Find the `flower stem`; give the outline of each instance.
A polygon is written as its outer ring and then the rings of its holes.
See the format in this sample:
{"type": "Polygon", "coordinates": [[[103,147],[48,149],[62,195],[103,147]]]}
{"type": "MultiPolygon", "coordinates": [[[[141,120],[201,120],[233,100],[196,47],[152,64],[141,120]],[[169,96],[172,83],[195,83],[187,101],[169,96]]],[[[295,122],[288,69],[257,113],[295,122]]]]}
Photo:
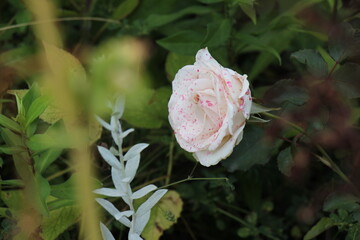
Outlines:
{"type": "Polygon", "coordinates": [[[161,187],[158,187],[160,188],[158,189],[167,188],[171,186],[186,182],[191,181],[196,181],[213,180],[223,180],[228,181],[228,178],[224,177],[218,178],[196,178],[188,177],[188,178],[178,181],[165,185],[161,187]]]}
{"type": "MultiPolygon", "coordinates": [[[[354,187],[355,190],[358,190],[355,186],[342,170],[339,167],[331,158],[327,153],[324,148],[317,144],[315,144],[316,147],[321,153],[324,157],[319,157],[320,161],[325,165],[332,169],[340,178],[350,185],[354,187]]],[[[309,138],[310,140],[310,136],[306,133],[304,129],[296,124],[289,121],[279,116],[266,112],[262,113],[260,114],[262,114],[269,117],[280,120],[284,122],[293,127],[293,128],[309,138]]]]}
{"type": "Polygon", "coordinates": [[[174,141],[174,136],[173,134],[170,142],[169,151],[169,159],[167,171],[167,176],[165,182],[166,185],[169,184],[171,176],[173,165],[173,157],[174,141]]]}

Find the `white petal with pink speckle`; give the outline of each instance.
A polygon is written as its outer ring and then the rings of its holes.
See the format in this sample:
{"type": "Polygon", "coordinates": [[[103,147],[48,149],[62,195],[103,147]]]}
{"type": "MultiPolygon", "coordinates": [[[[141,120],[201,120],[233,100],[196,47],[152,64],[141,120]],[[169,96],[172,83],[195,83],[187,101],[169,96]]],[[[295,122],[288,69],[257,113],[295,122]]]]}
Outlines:
{"type": "Polygon", "coordinates": [[[180,146],[187,151],[194,153],[194,157],[204,166],[216,165],[217,163],[231,154],[235,145],[241,141],[246,120],[249,118],[252,101],[247,75],[241,75],[230,69],[222,67],[210,54],[207,48],[198,51],[194,65],[185,66],[178,71],[173,82],[173,92],[168,104],[169,112],[169,121],[173,129],[177,140],[180,146]]]}

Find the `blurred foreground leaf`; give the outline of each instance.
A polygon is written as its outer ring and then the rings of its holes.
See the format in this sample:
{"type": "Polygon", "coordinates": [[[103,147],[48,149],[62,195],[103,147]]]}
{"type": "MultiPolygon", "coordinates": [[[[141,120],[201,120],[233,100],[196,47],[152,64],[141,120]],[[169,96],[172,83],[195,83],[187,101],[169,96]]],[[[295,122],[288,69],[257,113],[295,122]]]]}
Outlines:
{"type": "Polygon", "coordinates": [[[308,231],[304,237],[304,240],[309,240],[314,238],[322,233],[328,229],[336,225],[334,221],[331,219],[326,217],[322,217],[324,218],[321,218],[319,222],[318,222],[308,231]]]}
{"type": "Polygon", "coordinates": [[[41,235],[43,239],[50,240],[55,240],[62,233],[72,225],[76,223],[80,217],[80,213],[78,209],[74,206],[68,206],[50,212],[50,214],[48,217],[44,217],[42,225],[42,230],[41,235]]]}

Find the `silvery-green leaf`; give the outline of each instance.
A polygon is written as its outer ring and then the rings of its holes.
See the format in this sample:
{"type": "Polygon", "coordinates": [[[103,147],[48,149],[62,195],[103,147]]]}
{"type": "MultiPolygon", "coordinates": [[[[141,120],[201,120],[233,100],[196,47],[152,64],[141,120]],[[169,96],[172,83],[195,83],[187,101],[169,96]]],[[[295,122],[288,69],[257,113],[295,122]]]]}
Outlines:
{"type": "Polygon", "coordinates": [[[103,188],[99,188],[101,189],[97,189],[93,191],[94,193],[107,196],[112,197],[120,197],[126,195],[123,191],[122,193],[119,189],[103,188]]]}
{"type": "Polygon", "coordinates": [[[146,212],[151,210],[151,209],[164,195],[168,190],[166,189],[162,189],[158,190],[143,203],[138,209],[136,213],[137,216],[141,216],[146,213],[146,212]]]}
{"type": "Polygon", "coordinates": [[[110,202],[109,201],[104,199],[96,198],[96,201],[108,212],[117,220],[124,224],[124,225],[129,227],[130,225],[130,221],[125,217],[128,217],[132,215],[133,213],[133,211],[127,211],[121,212],[110,202]]]}
{"type": "Polygon", "coordinates": [[[131,147],[127,153],[125,154],[124,159],[126,161],[127,161],[136,156],[139,155],[142,150],[146,148],[149,144],[144,143],[141,143],[137,144],[131,147]]]}
{"type": "Polygon", "coordinates": [[[144,240],[139,236],[141,235],[134,233],[130,233],[129,231],[128,239],[131,240],[144,240]]]}
{"type": "Polygon", "coordinates": [[[112,180],[115,187],[117,189],[121,192],[125,192],[127,191],[126,184],[122,180],[125,176],[123,175],[123,171],[120,170],[116,168],[112,168],[111,171],[112,180]]]}
{"type": "Polygon", "coordinates": [[[126,179],[125,179],[122,181],[130,182],[132,181],[136,174],[136,172],[139,166],[140,160],[140,154],[137,155],[127,161],[125,168],[125,173],[126,179]]]}
{"type": "Polygon", "coordinates": [[[256,114],[259,113],[272,111],[277,110],[279,110],[279,108],[268,108],[259,104],[252,102],[251,109],[250,113],[252,114],[256,114]]]}
{"type": "Polygon", "coordinates": [[[100,223],[100,227],[101,233],[103,240],[115,240],[115,239],[109,229],[101,222],[100,223]]]}
{"type": "Polygon", "coordinates": [[[124,97],[120,96],[121,97],[118,97],[113,108],[113,115],[118,119],[120,119],[122,116],[124,111],[124,107],[125,101],[124,97]]]}
{"type": "Polygon", "coordinates": [[[140,235],[144,229],[150,218],[151,211],[150,210],[145,213],[139,216],[135,212],[135,219],[134,228],[134,232],[140,235]]]}
{"type": "Polygon", "coordinates": [[[117,158],[107,149],[101,146],[98,146],[98,150],[103,159],[110,165],[114,168],[116,168],[120,170],[123,169],[121,164],[117,158]]]}
{"type": "Polygon", "coordinates": [[[131,128],[127,130],[123,132],[122,131],[121,137],[124,138],[129,134],[135,130],[132,128],[131,128]]]}
{"type": "Polygon", "coordinates": [[[138,190],[132,194],[132,199],[137,199],[141,198],[146,195],[152,191],[156,190],[157,188],[158,187],[152,184],[151,184],[149,185],[148,185],[138,190]]]}
{"type": "Polygon", "coordinates": [[[110,147],[110,149],[109,149],[111,153],[115,156],[119,156],[119,151],[114,147],[110,147]]]}
{"type": "Polygon", "coordinates": [[[106,129],[110,131],[112,130],[111,125],[102,119],[98,116],[95,116],[98,122],[106,129]]]}

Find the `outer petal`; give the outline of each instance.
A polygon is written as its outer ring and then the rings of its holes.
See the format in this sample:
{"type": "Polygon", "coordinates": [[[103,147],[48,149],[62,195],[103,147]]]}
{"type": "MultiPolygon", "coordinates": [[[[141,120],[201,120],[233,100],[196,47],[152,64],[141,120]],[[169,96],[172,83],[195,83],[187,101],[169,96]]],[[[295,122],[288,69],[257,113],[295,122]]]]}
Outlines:
{"type": "Polygon", "coordinates": [[[201,165],[208,167],[212,165],[215,165],[223,159],[224,159],[229,156],[232,152],[235,145],[235,144],[239,142],[238,139],[242,137],[242,133],[244,126],[243,126],[236,131],[234,135],[221,146],[217,149],[213,151],[206,150],[195,152],[194,157],[199,161],[201,165]]]}
{"type": "Polygon", "coordinates": [[[214,72],[218,72],[219,73],[221,69],[221,65],[212,57],[207,48],[205,48],[199,50],[196,55],[196,61],[194,65],[200,67],[207,69],[214,72]]]}

